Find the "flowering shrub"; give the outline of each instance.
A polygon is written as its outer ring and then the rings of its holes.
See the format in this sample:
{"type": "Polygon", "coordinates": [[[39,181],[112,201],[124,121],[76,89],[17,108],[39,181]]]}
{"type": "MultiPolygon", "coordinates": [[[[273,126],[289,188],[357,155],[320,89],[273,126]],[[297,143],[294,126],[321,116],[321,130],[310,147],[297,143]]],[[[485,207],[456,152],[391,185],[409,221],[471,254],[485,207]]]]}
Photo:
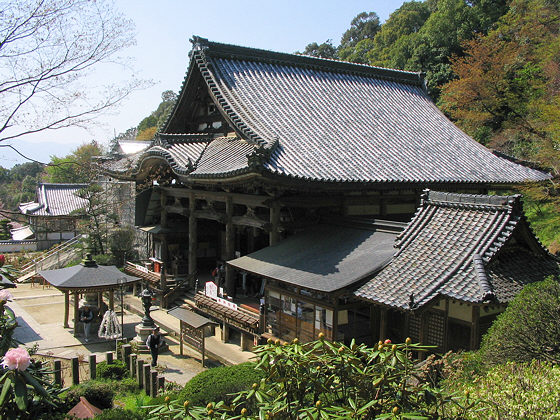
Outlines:
{"type": "Polygon", "coordinates": [[[5,306],[7,300],[11,299],[11,294],[1,289],[0,294],[0,356],[2,360],[0,371],[0,419],[7,418],[32,418],[41,413],[45,414],[55,406],[56,398],[59,392],[48,379],[49,372],[40,362],[34,363],[28,351],[24,348],[10,348],[16,344],[12,338],[13,332],[17,326],[13,312],[5,306]]]}
{"type": "Polygon", "coordinates": [[[7,351],[2,360],[2,366],[10,370],[16,370],[22,371],[26,370],[29,366],[31,362],[30,356],[28,352],[25,348],[15,348],[7,351]]]}
{"type": "Polygon", "coordinates": [[[0,289],[0,301],[7,302],[5,301],[9,301],[13,299],[13,295],[6,289],[2,289],[1,291],[0,289]]]}
{"type": "Polygon", "coordinates": [[[265,376],[262,380],[253,384],[251,389],[233,394],[231,403],[219,402],[209,402],[204,406],[193,406],[190,401],[181,402],[168,400],[162,404],[150,407],[150,418],[177,418],[194,419],[211,418],[234,419],[303,419],[363,419],[376,418],[441,419],[448,418],[453,411],[458,419],[469,411],[479,408],[478,401],[444,394],[430,383],[417,380],[418,368],[412,352],[426,352],[429,347],[411,343],[410,338],[401,344],[393,344],[388,340],[379,343],[373,348],[353,343],[349,346],[321,339],[301,345],[296,338],[291,344],[282,345],[278,342],[271,342],[255,349],[259,356],[257,367],[265,376]]]}

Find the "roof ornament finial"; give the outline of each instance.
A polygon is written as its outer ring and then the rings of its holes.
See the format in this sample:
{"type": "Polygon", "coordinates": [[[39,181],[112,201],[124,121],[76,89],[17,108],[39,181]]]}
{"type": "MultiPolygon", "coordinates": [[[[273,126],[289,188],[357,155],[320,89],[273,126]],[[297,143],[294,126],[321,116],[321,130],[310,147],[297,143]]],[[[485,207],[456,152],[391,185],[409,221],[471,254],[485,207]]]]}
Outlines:
{"type": "Polygon", "coordinates": [[[418,304],[418,303],[415,302],[414,293],[411,293],[409,296],[409,307],[410,309],[414,309],[417,308],[418,304]]]}
{"type": "Polygon", "coordinates": [[[96,261],[93,259],[92,254],[88,252],[86,254],[84,259],[82,259],[82,265],[85,267],[96,267],[97,265],[96,261]]]}

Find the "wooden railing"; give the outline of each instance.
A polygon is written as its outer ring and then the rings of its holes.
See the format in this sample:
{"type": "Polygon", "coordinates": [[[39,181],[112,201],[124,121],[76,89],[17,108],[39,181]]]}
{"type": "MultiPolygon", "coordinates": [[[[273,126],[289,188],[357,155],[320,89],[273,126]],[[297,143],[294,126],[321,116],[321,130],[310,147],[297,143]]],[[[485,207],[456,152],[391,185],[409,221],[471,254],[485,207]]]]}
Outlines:
{"type": "Polygon", "coordinates": [[[126,261],[124,269],[126,273],[140,278],[149,282],[153,286],[157,287],[160,285],[162,273],[155,272],[148,269],[145,266],[126,261]]]}

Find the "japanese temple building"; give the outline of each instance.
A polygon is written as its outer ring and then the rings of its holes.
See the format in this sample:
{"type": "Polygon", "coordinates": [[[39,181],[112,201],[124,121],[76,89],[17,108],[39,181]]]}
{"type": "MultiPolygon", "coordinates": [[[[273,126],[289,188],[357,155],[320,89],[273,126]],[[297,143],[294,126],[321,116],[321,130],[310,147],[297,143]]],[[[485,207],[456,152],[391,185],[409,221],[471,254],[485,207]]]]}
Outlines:
{"type": "MultiPolygon", "coordinates": [[[[148,234],[152,267],[131,264],[129,272],[146,279],[160,295],[169,297],[182,279],[205,281],[221,262],[225,262],[223,283],[218,281],[218,293],[195,294],[193,310],[222,324],[224,340],[229,332],[242,335],[242,343],[265,337],[312,340],[322,331],[329,339],[375,341],[394,327],[403,338],[410,329],[420,339],[424,328],[414,330],[415,316],[406,314],[428,306],[432,312],[454,320],[455,305],[464,302],[474,316],[483,317],[486,305],[494,312],[505,302],[497,272],[488,272],[479,289],[462,290],[459,272],[474,278],[482,264],[500,265],[501,258],[487,253],[501,237],[487,236],[499,229],[495,226],[473,226],[487,233],[470,239],[469,227],[450,232],[441,246],[467,247],[461,267],[449,274],[448,262],[438,263],[437,253],[419,246],[422,229],[433,221],[435,198],[421,198],[425,188],[463,194],[468,197],[507,190],[520,182],[548,180],[550,175],[490,151],[462,132],[438,110],[427,94],[422,74],[215,43],[195,36],[188,69],[177,103],[149,149],[104,164],[111,177],[137,182],[136,226],[148,234]],[[407,275],[408,266],[400,260],[416,250],[433,254],[416,255],[419,264],[431,263],[418,284],[407,275]],[[413,283],[410,293],[398,286],[413,283]],[[418,207],[420,211],[408,226],[418,207]]],[[[506,198],[484,204],[496,212],[521,211],[506,198]]],[[[531,251],[541,258],[546,252],[524,233],[531,251]]],[[[504,293],[513,293],[521,287],[517,282],[504,293]]],[[[428,316],[426,325],[435,322],[428,316]]]]}

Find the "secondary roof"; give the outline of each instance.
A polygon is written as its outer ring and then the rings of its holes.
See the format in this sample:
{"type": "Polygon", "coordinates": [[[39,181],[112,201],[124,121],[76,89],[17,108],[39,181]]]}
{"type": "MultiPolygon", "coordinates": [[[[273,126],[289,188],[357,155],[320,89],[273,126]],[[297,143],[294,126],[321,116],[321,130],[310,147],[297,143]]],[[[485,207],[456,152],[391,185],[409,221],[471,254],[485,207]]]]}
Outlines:
{"type": "Polygon", "coordinates": [[[421,307],[439,295],[471,303],[497,302],[506,304],[528,283],[541,280],[550,275],[560,276],[559,261],[544,249],[530,229],[522,211],[520,196],[489,196],[447,193],[430,191],[425,193],[420,209],[404,231],[400,234],[395,245],[397,251],[392,261],[374,277],[355,292],[356,296],[369,301],[404,310],[413,310],[421,307]]]}
{"type": "Polygon", "coordinates": [[[300,233],[285,239],[277,245],[271,246],[242,257],[226,262],[231,266],[267,278],[322,292],[332,292],[346,287],[372,275],[389,261],[394,252],[393,244],[397,233],[392,232],[365,230],[344,226],[316,225],[300,233]]]}
{"type": "Polygon", "coordinates": [[[549,175],[496,155],[461,131],[437,109],[427,94],[420,74],[290,54],[286,54],[222,44],[195,37],[191,54],[191,63],[177,103],[155,145],[140,155],[109,167],[114,172],[137,173],[150,158],[165,159],[175,172],[186,179],[228,177],[249,173],[259,173],[315,181],[337,182],[464,183],[512,183],[548,179],[549,175]],[[205,125],[195,125],[199,118],[197,104],[201,91],[208,91],[213,102],[232,134],[220,137],[204,135],[205,125]],[[188,131],[197,127],[201,132],[188,131]]]}
{"type": "Polygon", "coordinates": [[[20,203],[19,209],[23,214],[37,216],[68,216],[72,212],[86,207],[88,203],[87,199],[80,198],[77,194],[80,190],[88,187],[88,184],[65,184],[39,183],[37,189],[37,202],[20,203]]]}

